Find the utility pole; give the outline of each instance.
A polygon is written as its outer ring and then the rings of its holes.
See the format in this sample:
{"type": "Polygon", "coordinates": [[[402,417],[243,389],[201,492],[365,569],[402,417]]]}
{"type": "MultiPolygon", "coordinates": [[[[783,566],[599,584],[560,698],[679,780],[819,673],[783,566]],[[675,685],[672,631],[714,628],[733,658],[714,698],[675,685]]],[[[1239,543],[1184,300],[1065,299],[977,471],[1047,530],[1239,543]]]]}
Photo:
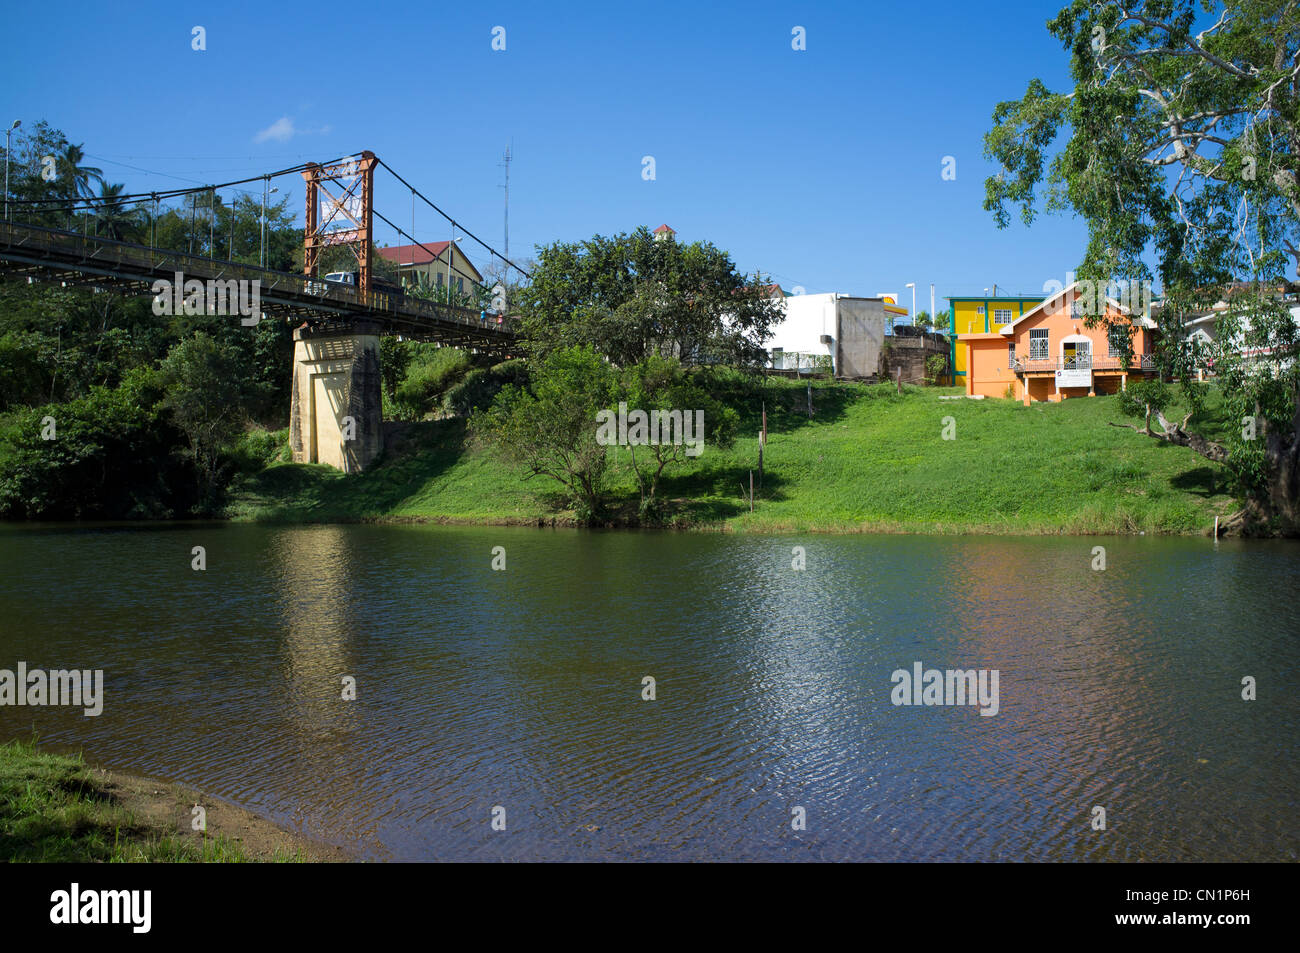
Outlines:
{"type": "Polygon", "coordinates": [[[511,147],[507,146],[503,159],[503,163],[505,171],[504,186],[505,195],[504,210],[504,256],[509,259],[509,168],[512,160],[511,147]]]}
{"type": "Polygon", "coordinates": [[[4,131],[4,220],[9,222],[9,153],[13,151],[9,146],[9,138],[18,127],[22,125],[22,120],[14,120],[13,125],[4,131]]]}
{"type": "MultiPolygon", "coordinates": [[[[505,170],[504,187],[505,198],[504,203],[504,258],[509,261],[509,169],[512,158],[512,148],[509,144],[505,151],[502,164],[505,170]]],[[[502,279],[501,284],[502,290],[503,314],[505,311],[506,295],[505,291],[509,278],[509,267],[507,264],[502,270],[502,279]]]]}
{"type": "Polygon", "coordinates": [[[264,183],[261,207],[260,220],[260,236],[259,267],[265,268],[265,249],[266,217],[266,207],[268,195],[269,177],[264,176],[264,183]]]}
{"type": "MultiPolygon", "coordinates": [[[[264,176],[264,184],[261,209],[260,236],[259,266],[266,269],[266,249],[266,208],[269,196],[278,192],[278,187],[269,188],[270,176],[264,176]]],[[[314,202],[314,198],[309,195],[309,201],[314,202]]]]}

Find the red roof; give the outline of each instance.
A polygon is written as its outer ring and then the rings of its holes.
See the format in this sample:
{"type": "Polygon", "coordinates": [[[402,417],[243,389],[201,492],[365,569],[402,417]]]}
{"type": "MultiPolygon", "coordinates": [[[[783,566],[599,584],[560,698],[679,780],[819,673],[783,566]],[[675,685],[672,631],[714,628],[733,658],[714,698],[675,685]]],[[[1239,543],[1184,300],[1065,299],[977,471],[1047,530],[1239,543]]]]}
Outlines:
{"type": "Polygon", "coordinates": [[[393,246],[378,249],[379,254],[385,259],[401,265],[418,264],[428,264],[442,256],[450,242],[443,240],[410,245],[393,246]]]}
{"type": "Polygon", "coordinates": [[[658,234],[663,232],[667,232],[675,234],[675,231],[665,224],[661,224],[659,227],[654,230],[654,234],[658,234]]]}

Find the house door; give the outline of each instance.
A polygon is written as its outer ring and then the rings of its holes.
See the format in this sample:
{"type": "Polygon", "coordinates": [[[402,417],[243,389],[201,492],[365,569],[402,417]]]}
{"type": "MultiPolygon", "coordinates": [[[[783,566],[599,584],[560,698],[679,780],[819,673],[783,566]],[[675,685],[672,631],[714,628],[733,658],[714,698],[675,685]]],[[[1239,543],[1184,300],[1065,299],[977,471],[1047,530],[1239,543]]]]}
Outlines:
{"type": "Polygon", "coordinates": [[[1087,341],[1076,341],[1063,344],[1063,368],[1068,370],[1073,369],[1086,369],[1091,367],[1091,343],[1087,341]]]}

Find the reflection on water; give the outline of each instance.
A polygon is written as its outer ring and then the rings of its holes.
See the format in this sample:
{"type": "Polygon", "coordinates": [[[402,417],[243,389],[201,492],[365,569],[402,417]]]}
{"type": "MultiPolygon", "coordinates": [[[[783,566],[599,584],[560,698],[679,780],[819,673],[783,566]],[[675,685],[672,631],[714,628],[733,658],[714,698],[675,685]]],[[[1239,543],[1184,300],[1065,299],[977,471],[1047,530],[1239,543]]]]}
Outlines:
{"type": "Polygon", "coordinates": [[[11,527],[0,532],[0,666],[104,668],[105,713],[91,720],[61,709],[0,708],[0,737],[36,731],[53,748],[83,748],[90,760],[193,785],[375,859],[530,859],[1217,860],[1297,859],[1295,741],[1300,705],[1288,682],[1300,632],[1300,548],[1286,544],[1219,544],[1200,540],[713,536],[385,526],[276,527],[179,525],[166,527],[11,527]],[[918,662],[930,668],[998,669],[1001,711],[989,719],[968,707],[894,707],[889,674],[918,662]],[[1259,701],[1240,700],[1242,676],[1259,679],[1259,701]],[[192,546],[207,547],[207,572],[190,569],[192,546]],[[1090,830],[1092,807],[1105,806],[1109,830],[1090,830]],[[507,831],[490,830],[492,806],[506,808],[507,831]],[[1107,546],[1107,570],[1091,570],[1093,546],[1107,546]],[[507,547],[507,572],[489,568],[496,545],[507,547]],[[791,569],[792,546],[806,547],[807,570],[791,569]],[[656,678],[657,699],[642,701],[642,677],[656,678]],[[805,808],[807,829],[791,829],[793,808],[805,808]],[[355,678],[356,700],[344,700],[344,678],[355,678]]]}

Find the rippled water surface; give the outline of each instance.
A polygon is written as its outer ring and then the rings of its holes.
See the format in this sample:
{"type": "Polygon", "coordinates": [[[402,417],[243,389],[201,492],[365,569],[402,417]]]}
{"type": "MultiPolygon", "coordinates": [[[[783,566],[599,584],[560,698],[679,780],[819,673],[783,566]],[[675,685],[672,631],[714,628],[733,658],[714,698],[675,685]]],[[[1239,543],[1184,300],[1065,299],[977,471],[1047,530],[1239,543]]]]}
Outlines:
{"type": "Polygon", "coordinates": [[[1073,539],[679,535],[396,526],[176,526],[160,527],[7,527],[0,530],[0,667],[104,669],[106,701],[98,719],[58,708],[0,707],[0,739],[36,732],[51,748],[83,748],[89,761],[192,785],[373,859],[1295,860],[1300,852],[1300,701],[1295,660],[1300,636],[1300,546],[1173,539],[1073,539]],[[999,670],[1000,712],[983,718],[974,707],[904,707],[891,704],[891,672],[924,667],[999,670]],[[1242,701],[1242,676],[1258,679],[1258,701],[1242,701]],[[206,547],[207,571],[191,570],[192,547],[206,547]],[[356,677],[357,700],[340,699],[343,676],[356,677]],[[1106,808],[1107,831],[1090,829],[1093,807],[1106,808]],[[807,570],[792,570],[792,546],[806,548],[807,570]],[[506,832],[490,829],[493,807],[505,807],[506,832]],[[1096,545],[1106,546],[1106,571],[1090,569],[1096,545]],[[495,546],[506,548],[506,571],[491,571],[495,546]],[[807,830],[792,830],[792,808],[805,808],[807,830]],[[656,700],[642,700],[643,677],[656,679],[656,700]]]}

